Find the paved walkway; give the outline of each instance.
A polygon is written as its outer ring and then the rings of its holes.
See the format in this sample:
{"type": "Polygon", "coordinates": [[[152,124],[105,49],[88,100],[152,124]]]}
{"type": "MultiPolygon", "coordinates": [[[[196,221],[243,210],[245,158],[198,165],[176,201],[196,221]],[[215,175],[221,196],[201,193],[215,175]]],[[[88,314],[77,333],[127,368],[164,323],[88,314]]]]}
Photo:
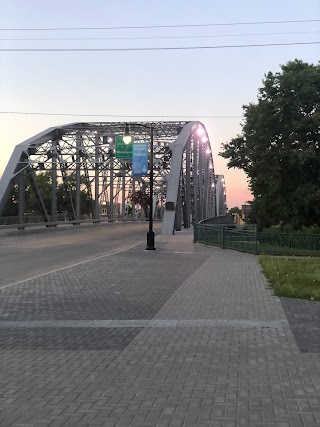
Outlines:
{"type": "MultiPolygon", "coordinates": [[[[300,338],[304,333],[295,323],[291,300],[281,300],[274,296],[261,272],[257,257],[249,254],[192,244],[192,235],[181,233],[171,237],[159,236],[156,240],[157,251],[144,251],[144,245],[139,245],[127,251],[52,273],[0,291],[0,411],[0,426],[135,426],[140,427],[217,426],[266,426],[291,427],[320,425],[320,350],[311,338],[303,343],[300,338]]],[[[302,302],[304,310],[320,314],[319,303],[302,302]]],[[[319,324],[313,323],[313,331],[319,334],[319,324]]],[[[310,335],[310,322],[305,332],[310,335]]]]}

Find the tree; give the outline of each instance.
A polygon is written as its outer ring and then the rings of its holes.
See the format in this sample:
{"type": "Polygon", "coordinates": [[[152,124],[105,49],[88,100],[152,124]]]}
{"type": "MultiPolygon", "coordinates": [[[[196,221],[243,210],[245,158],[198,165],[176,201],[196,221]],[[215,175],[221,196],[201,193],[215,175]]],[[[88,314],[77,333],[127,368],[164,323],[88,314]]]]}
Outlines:
{"type": "MultiPolygon", "coordinates": [[[[49,172],[45,172],[36,175],[36,181],[43,197],[43,200],[47,210],[50,214],[51,206],[51,175],[49,172]]],[[[31,180],[27,176],[25,184],[25,207],[26,213],[31,214],[35,214],[37,215],[42,213],[37,197],[31,185],[31,180]]],[[[16,183],[11,190],[10,195],[1,216],[18,216],[18,186],[16,183]]]]}
{"type": "MultiPolygon", "coordinates": [[[[75,204],[76,192],[76,180],[74,176],[68,176],[66,184],[62,183],[58,184],[57,189],[57,212],[70,212],[71,206],[70,201],[71,197],[75,204]]],[[[92,212],[93,201],[84,187],[86,181],[85,177],[81,177],[81,181],[80,200],[81,212],[84,214],[88,214],[92,212]]]]}
{"type": "MultiPolygon", "coordinates": [[[[72,198],[75,204],[76,184],[75,177],[69,175],[67,185],[60,182],[57,186],[57,212],[70,212],[70,198],[72,198]]],[[[48,214],[51,215],[51,198],[52,178],[51,174],[48,170],[47,172],[38,173],[35,175],[36,181],[42,196],[42,198],[48,214]]],[[[35,192],[31,184],[29,176],[26,180],[25,193],[25,210],[27,214],[39,215],[43,214],[41,207],[39,203],[35,192]]],[[[12,189],[7,203],[3,211],[2,216],[18,216],[18,186],[14,185],[12,189]]],[[[85,178],[81,177],[81,183],[80,198],[81,212],[84,214],[89,214],[92,210],[93,201],[84,187],[85,182],[85,178]]]]}
{"type": "Polygon", "coordinates": [[[222,145],[222,151],[220,155],[228,160],[228,168],[235,167],[245,171],[249,180],[249,185],[254,197],[252,204],[252,215],[260,226],[267,226],[290,223],[296,228],[313,225],[320,225],[320,64],[316,65],[306,63],[299,60],[295,60],[281,66],[281,72],[266,74],[263,84],[258,93],[258,102],[243,106],[244,114],[244,123],[242,127],[242,134],[235,137],[228,143],[222,145]]]}
{"type": "Polygon", "coordinates": [[[136,204],[140,204],[144,212],[146,219],[148,216],[148,209],[150,205],[150,198],[149,194],[147,194],[145,190],[139,190],[134,192],[129,196],[129,199],[136,204]]]}
{"type": "Polygon", "coordinates": [[[1,216],[5,217],[14,216],[18,216],[18,186],[14,185],[11,190],[9,197],[5,206],[2,212],[1,216]]]}
{"type": "MultiPolygon", "coordinates": [[[[42,196],[42,198],[48,214],[51,214],[51,194],[52,180],[51,173],[47,171],[48,172],[37,173],[35,176],[36,181],[42,196]]],[[[41,206],[40,205],[36,193],[33,188],[31,184],[30,179],[27,179],[26,192],[26,211],[31,214],[39,215],[42,214],[41,206]]]]}
{"type": "Polygon", "coordinates": [[[232,215],[237,214],[241,217],[242,217],[242,213],[241,209],[237,207],[232,207],[234,208],[230,208],[228,211],[227,215],[230,216],[234,216],[232,215]]]}

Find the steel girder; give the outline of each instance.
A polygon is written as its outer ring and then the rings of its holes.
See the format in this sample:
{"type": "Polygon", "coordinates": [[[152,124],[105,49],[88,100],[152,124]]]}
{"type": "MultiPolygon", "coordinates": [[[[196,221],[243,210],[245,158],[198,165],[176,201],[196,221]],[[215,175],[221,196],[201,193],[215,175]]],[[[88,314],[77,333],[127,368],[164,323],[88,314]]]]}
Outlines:
{"type": "Polygon", "coordinates": [[[186,229],[192,224],[202,219],[213,217],[215,216],[215,197],[214,174],[214,167],[209,139],[207,133],[203,124],[199,122],[190,122],[185,125],[172,147],[172,155],[170,172],[167,176],[166,208],[164,213],[162,229],[162,234],[168,235],[172,234],[175,230],[181,230],[182,223],[186,229]]]}
{"type": "Polygon", "coordinates": [[[215,183],[216,203],[216,209],[215,216],[224,216],[227,214],[226,193],[225,180],[223,175],[216,175],[215,178],[215,183]]]}
{"type": "MultiPolygon", "coordinates": [[[[97,123],[74,123],[48,129],[16,146],[0,181],[0,215],[6,203],[13,185],[19,185],[19,224],[24,223],[25,213],[24,195],[26,176],[28,176],[38,198],[46,222],[56,222],[58,218],[57,213],[57,183],[63,183],[67,190],[72,184],[76,188],[69,192],[69,218],[81,220],[81,202],[80,193],[84,188],[92,200],[92,218],[99,220],[104,206],[108,206],[107,212],[109,220],[114,220],[116,216],[124,218],[128,197],[132,191],[149,188],[149,177],[145,176],[137,178],[132,177],[130,160],[115,159],[115,136],[124,134],[125,123],[113,122],[99,122],[97,123]],[[34,176],[41,171],[50,171],[52,179],[51,204],[50,216],[46,209],[43,198],[34,176]]],[[[135,141],[150,141],[149,126],[154,126],[154,198],[157,216],[163,218],[162,234],[170,234],[199,220],[215,216],[215,206],[214,169],[208,136],[204,126],[199,122],[178,122],[129,123],[130,129],[135,141]]],[[[135,208],[131,214],[135,216],[135,208]]]]}

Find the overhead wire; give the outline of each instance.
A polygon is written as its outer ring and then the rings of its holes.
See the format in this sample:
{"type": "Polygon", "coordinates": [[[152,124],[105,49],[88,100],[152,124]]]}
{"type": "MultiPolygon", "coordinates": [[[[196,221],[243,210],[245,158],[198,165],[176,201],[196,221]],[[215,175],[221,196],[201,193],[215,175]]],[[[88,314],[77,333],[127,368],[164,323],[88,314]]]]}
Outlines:
{"type": "Polygon", "coordinates": [[[257,36],[282,35],[305,34],[310,34],[319,33],[320,30],[313,31],[303,31],[281,32],[254,33],[232,34],[203,35],[181,36],[158,36],[136,37],[79,37],[57,38],[0,38],[0,41],[71,41],[94,40],[144,40],[167,39],[185,39],[208,38],[238,37],[257,36]]]}
{"type": "Polygon", "coordinates": [[[38,28],[40,27],[32,28],[0,28],[0,31],[62,31],[85,30],[111,30],[134,29],[146,29],[169,28],[207,27],[220,26],[231,26],[254,25],[280,24],[320,22],[320,19],[302,19],[300,20],[289,20],[267,21],[256,21],[242,22],[220,23],[198,24],[183,24],[161,25],[137,26],[123,26],[101,27],[48,27],[38,28]]]}
{"type": "Polygon", "coordinates": [[[183,118],[190,117],[194,118],[227,119],[239,119],[243,116],[223,116],[225,115],[218,116],[196,115],[188,114],[190,115],[128,115],[106,114],[88,114],[66,113],[56,113],[34,112],[8,111],[0,111],[0,114],[25,115],[30,115],[53,116],[62,116],[85,117],[104,117],[127,118],[156,118],[154,117],[161,118],[183,118]]]}
{"type": "Polygon", "coordinates": [[[282,46],[305,45],[311,45],[320,44],[320,41],[312,41],[308,42],[292,42],[256,44],[230,45],[201,46],[193,46],[171,47],[148,47],[126,48],[0,48],[0,52],[99,52],[106,51],[104,52],[138,51],[161,51],[168,50],[166,51],[181,50],[198,50],[221,49],[240,48],[259,47],[282,46]]]}
{"type": "MultiPolygon", "coordinates": [[[[283,46],[300,45],[307,45],[320,44],[320,41],[311,41],[309,42],[298,42],[230,45],[200,46],[168,47],[149,47],[127,48],[0,48],[0,51],[23,52],[39,52],[102,51],[148,51],[171,50],[187,50],[210,49],[244,48],[253,47],[283,46]]],[[[159,25],[151,26],[133,26],[111,27],[76,27],[32,28],[0,28],[0,31],[43,31],[96,30],[144,29],[163,28],[205,27],[216,26],[258,25],[271,24],[296,23],[315,22],[320,22],[320,18],[307,20],[264,21],[250,22],[218,23],[210,24],[159,25]]],[[[241,34],[211,35],[181,36],[162,36],[140,37],[113,37],[107,38],[97,37],[49,39],[41,39],[37,38],[31,39],[0,39],[1,40],[25,40],[35,41],[60,40],[127,40],[168,39],[214,38],[221,37],[234,37],[247,36],[299,34],[318,33],[319,31],[295,31],[293,32],[265,33],[241,34]]],[[[174,118],[178,119],[190,117],[197,118],[220,119],[241,119],[243,116],[217,116],[195,115],[132,115],[84,114],[62,113],[27,112],[7,111],[0,111],[0,114],[25,115],[58,116],[91,117],[137,118],[174,118]]]]}

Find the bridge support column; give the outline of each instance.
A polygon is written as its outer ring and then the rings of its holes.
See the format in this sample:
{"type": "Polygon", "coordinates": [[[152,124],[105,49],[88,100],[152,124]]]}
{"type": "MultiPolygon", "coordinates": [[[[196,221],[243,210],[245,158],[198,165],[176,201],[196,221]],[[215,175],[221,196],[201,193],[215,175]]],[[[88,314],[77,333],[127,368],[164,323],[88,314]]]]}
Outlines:
{"type": "Polygon", "coordinates": [[[51,222],[56,222],[57,220],[57,141],[53,139],[52,144],[51,152],[52,160],[52,179],[51,198],[51,222]]]}
{"type": "Polygon", "coordinates": [[[96,219],[100,219],[100,215],[99,196],[99,160],[100,152],[99,148],[100,140],[100,136],[96,134],[95,141],[95,201],[94,218],[96,219]]]}
{"type": "Polygon", "coordinates": [[[122,174],[123,172],[122,179],[122,218],[124,222],[125,220],[125,177],[125,168],[123,168],[122,174]]]}
{"type": "MultiPolygon", "coordinates": [[[[132,210],[131,214],[132,216],[132,220],[133,220],[137,219],[135,217],[135,203],[136,202],[132,201],[132,210]]],[[[136,192],[135,191],[135,177],[133,177],[132,180],[132,193],[136,192]]]]}
{"type": "Polygon", "coordinates": [[[193,142],[193,162],[192,166],[193,170],[193,197],[194,215],[193,220],[195,224],[198,221],[199,217],[199,211],[198,200],[199,196],[198,189],[198,175],[196,172],[198,169],[198,144],[196,139],[194,139],[193,142]]]}
{"type": "Polygon", "coordinates": [[[204,219],[209,217],[208,211],[209,203],[208,199],[209,195],[208,182],[208,175],[209,177],[208,170],[209,166],[208,159],[207,155],[204,155],[204,208],[203,217],[204,219]]]}
{"type": "Polygon", "coordinates": [[[199,155],[199,203],[199,207],[198,205],[200,218],[203,219],[204,217],[204,199],[203,182],[204,178],[203,171],[204,164],[203,163],[203,149],[201,140],[198,137],[199,155]]]}
{"type": "Polygon", "coordinates": [[[175,214],[175,230],[177,231],[181,231],[181,191],[180,186],[179,186],[177,198],[175,214]]]}
{"type": "MultiPolygon", "coordinates": [[[[18,220],[19,224],[24,224],[25,222],[25,215],[24,217],[25,211],[25,171],[21,171],[18,176],[18,180],[17,178],[18,184],[18,220]]],[[[22,226],[17,229],[21,230],[24,230],[25,227],[22,226]]]]}
{"type": "Polygon", "coordinates": [[[191,204],[191,181],[190,176],[191,178],[190,169],[190,161],[191,155],[190,151],[191,147],[191,142],[189,141],[186,148],[186,169],[185,200],[185,215],[184,228],[190,228],[190,224],[191,204]]]}
{"type": "Polygon", "coordinates": [[[110,213],[109,218],[112,222],[114,219],[114,200],[113,202],[114,194],[114,189],[113,185],[114,175],[114,170],[113,157],[111,157],[110,160],[110,213]]]}
{"type": "Polygon", "coordinates": [[[80,152],[82,143],[82,134],[78,131],[76,138],[76,220],[80,220],[81,215],[80,208],[80,178],[81,180],[80,174],[80,170],[81,156],[80,152]]]}
{"type": "Polygon", "coordinates": [[[183,159],[183,153],[192,136],[198,125],[197,122],[190,122],[182,128],[176,141],[172,146],[171,168],[167,180],[167,188],[166,201],[167,205],[164,213],[162,225],[162,235],[172,235],[174,231],[176,215],[176,211],[179,209],[179,214],[181,218],[181,207],[178,209],[177,204],[182,202],[178,200],[178,194],[180,187],[180,177],[183,159]]]}
{"type": "Polygon", "coordinates": [[[28,169],[28,170],[31,181],[31,184],[35,192],[37,198],[42,210],[44,216],[45,222],[50,222],[50,219],[43,200],[42,195],[36,180],[34,171],[30,165],[28,169]]]}

